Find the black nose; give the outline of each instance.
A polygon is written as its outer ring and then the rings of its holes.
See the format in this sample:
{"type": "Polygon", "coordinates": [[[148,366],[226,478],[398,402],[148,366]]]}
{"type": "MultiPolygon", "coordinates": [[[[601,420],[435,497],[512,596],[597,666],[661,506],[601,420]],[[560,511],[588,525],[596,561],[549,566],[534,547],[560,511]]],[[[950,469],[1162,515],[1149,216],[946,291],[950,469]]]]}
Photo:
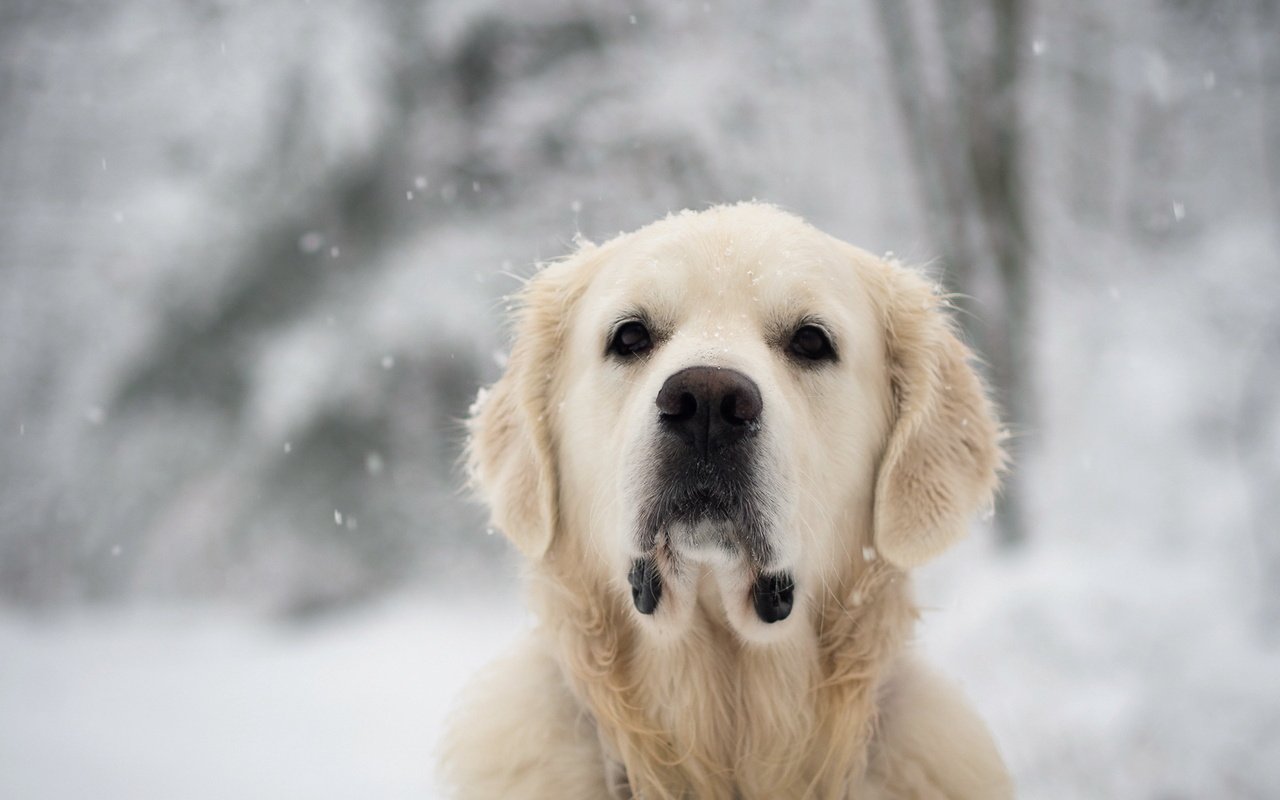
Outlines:
{"type": "Polygon", "coordinates": [[[762,409],[762,399],[756,383],[745,375],[734,370],[707,366],[695,366],[676,372],[666,380],[656,399],[662,425],[702,455],[756,433],[762,409]]]}

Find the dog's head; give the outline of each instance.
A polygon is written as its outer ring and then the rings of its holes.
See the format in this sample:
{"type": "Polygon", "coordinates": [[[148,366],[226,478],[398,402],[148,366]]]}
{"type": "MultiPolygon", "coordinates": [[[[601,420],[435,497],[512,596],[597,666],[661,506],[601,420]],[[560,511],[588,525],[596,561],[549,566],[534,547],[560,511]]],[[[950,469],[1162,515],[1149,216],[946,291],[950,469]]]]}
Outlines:
{"type": "Polygon", "coordinates": [[[903,569],[931,558],[963,534],[973,510],[990,499],[1001,459],[996,422],[986,394],[930,285],[913,273],[822,234],[798,219],[768,206],[748,204],[674,216],[551,265],[524,288],[509,365],[471,420],[470,469],[493,509],[494,521],[530,559],[542,559],[569,537],[577,541],[568,551],[587,559],[657,627],[677,630],[714,587],[733,628],[748,640],[768,640],[860,563],[878,556],[903,569]]]}

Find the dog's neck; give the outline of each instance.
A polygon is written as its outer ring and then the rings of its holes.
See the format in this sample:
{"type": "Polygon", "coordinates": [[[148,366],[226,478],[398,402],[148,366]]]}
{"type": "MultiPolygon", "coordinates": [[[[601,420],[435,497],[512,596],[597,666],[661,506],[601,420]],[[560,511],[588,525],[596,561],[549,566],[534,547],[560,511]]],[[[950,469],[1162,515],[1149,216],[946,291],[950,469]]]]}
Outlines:
{"type": "Polygon", "coordinates": [[[581,574],[559,576],[553,562],[536,586],[543,619],[556,630],[561,660],[569,682],[596,722],[608,758],[616,760],[636,796],[657,797],[739,798],[745,785],[763,797],[842,796],[864,769],[875,716],[876,692],[886,666],[900,650],[916,613],[902,573],[877,562],[865,565],[816,602],[789,638],[770,645],[745,644],[731,629],[716,598],[703,594],[690,627],[679,637],[652,637],[640,628],[620,594],[601,580],[584,582],[581,574]]]}

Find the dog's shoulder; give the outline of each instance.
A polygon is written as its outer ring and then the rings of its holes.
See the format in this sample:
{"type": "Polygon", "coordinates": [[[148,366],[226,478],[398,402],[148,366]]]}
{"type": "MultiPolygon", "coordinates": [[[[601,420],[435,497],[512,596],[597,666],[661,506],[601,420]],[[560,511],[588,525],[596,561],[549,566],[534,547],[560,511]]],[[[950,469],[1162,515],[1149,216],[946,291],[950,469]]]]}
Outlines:
{"type": "Polygon", "coordinates": [[[571,692],[544,636],[535,631],[503,658],[485,668],[473,678],[450,717],[439,758],[440,781],[450,789],[448,796],[466,800],[486,798],[556,798],[592,800],[608,796],[603,766],[604,760],[594,725],[571,692]]]}
{"type": "Polygon", "coordinates": [[[868,796],[885,798],[920,797],[972,798],[976,800],[996,800],[1014,797],[1012,785],[1000,754],[986,726],[956,686],[938,674],[913,653],[905,653],[898,658],[881,690],[877,732],[871,746],[867,777],[868,796]]]}

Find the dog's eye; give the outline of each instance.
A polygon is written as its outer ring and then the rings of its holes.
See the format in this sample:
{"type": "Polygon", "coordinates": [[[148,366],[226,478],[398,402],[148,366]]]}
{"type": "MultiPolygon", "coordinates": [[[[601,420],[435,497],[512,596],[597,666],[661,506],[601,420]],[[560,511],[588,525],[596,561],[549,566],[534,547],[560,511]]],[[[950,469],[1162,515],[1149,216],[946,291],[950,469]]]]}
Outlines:
{"type": "Polygon", "coordinates": [[[624,357],[630,357],[642,355],[652,348],[651,336],[644,324],[638,321],[630,321],[621,325],[615,332],[609,348],[611,353],[624,357]]]}
{"type": "Polygon", "coordinates": [[[827,335],[822,329],[812,325],[803,325],[794,333],[789,346],[790,351],[797,356],[809,360],[833,360],[836,354],[827,335]]]}

